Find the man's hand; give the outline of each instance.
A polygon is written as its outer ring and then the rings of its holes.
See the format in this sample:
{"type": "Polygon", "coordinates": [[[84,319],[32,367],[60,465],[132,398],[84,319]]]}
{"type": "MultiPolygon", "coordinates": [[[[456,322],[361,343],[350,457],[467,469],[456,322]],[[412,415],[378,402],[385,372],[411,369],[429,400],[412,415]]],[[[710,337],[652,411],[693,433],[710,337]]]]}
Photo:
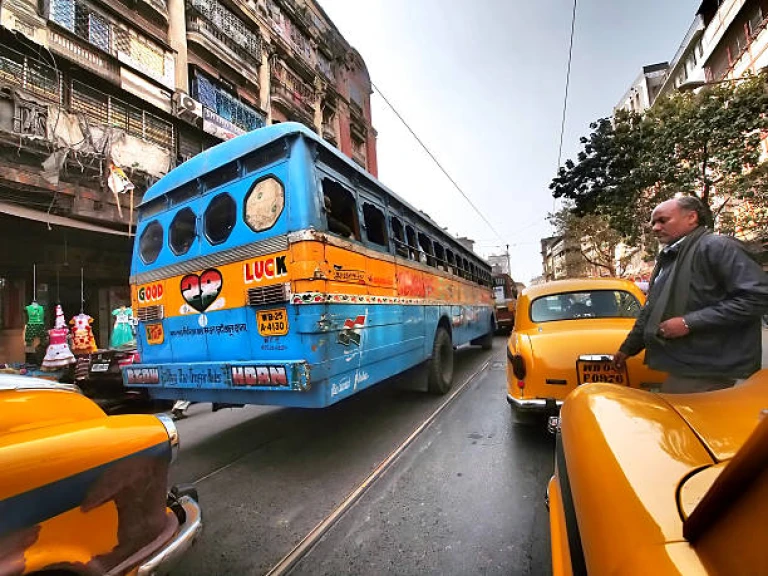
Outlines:
{"type": "Polygon", "coordinates": [[[618,371],[623,371],[626,364],[626,360],[629,356],[625,353],[619,351],[613,355],[613,364],[614,368],[618,371]]]}
{"type": "Polygon", "coordinates": [[[674,317],[660,323],[658,332],[660,337],[667,339],[674,339],[683,337],[690,333],[690,331],[682,317],[674,317]]]}

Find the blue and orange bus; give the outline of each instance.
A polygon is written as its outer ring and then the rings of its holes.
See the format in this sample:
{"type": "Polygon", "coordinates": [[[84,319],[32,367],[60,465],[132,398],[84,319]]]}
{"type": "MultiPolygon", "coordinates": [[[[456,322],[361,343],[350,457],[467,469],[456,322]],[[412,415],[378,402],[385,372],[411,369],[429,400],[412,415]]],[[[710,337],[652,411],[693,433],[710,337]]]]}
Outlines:
{"type": "Polygon", "coordinates": [[[138,319],[137,338],[141,362],[123,370],[125,385],[148,388],[153,397],[225,404],[266,404],[322,408],[425,361],[429,391],[444,393],[452,387],[454,347],[468,343],[490,347],[495,326],[490,265],[307,128],[297,123],[283,123],[253,131],[215,146],[175,168],[148,190],[140,206],[131,272],[132,305],[138,319]]]}

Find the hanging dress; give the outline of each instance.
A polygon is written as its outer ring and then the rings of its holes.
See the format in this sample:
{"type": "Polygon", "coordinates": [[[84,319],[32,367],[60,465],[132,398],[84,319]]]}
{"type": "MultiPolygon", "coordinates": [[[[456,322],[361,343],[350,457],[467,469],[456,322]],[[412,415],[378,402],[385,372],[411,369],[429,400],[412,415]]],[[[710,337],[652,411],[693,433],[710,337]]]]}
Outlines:
{"type": "Polygon", "coordinates": [[[69,323],[72,325],[72,350],[74,354],[87,354],[97,351],[97,347],[91,327],[91,323],[93,322],[93,318],[86,314],[80,313],[72,318],[69,323]]]}
{"type": "Polygon", "coordinates": [[[46,336],[46,332],[44,322],[45,308],[36,302],[33,302],[26,307],[28,319],[24,334],[24,339],[27,346],[32,345],[36,338],[43,342],[46,336]]]}
{"type": "Polygon", "coordinates": [[[110,348],[117,348],[128,345],[135,345],[135,337],[133,332],[132,321],[133,318],[132,309],[124,306],[113,310],[112,315],[115,316],[115,322],[112,334],[110,338],[110,348]]]}
{"type": "Polygon", "coordinates": [[[62,309],[60,305],[56,305],[56,314],[55,327],[48,331],[49,339],[49,344],[41,366],[41,370],[46,371],[54,371],[76,362],[75,358],[71,351],[67,342],[69,331],[66,326],[62,309]]]}

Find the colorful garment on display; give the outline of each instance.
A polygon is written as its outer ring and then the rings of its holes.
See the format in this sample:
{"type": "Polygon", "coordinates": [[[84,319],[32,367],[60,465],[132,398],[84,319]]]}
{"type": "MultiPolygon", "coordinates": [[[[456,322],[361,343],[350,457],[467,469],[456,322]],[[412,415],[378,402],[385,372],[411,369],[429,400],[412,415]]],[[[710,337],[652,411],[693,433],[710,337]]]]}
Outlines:
{"type": "Polygon", "coordinates": [[[27,345],[31,345],[36,338],[42,341],[45,339],[46,333],[44,321],[45,310],[43,306],[34,301],[26,307],[26,310],[28,318],[24,333],[24,340],[27,345]]]}
{"type": "Polygon", "coordinates": [[[61,305],[56,305],[56,316],[54,328],[48,331],[49,339],[49,344],[41,366],[41,370],[46,371],[54,371],[65,367],[76,362],[76,360],[69,347],[67,340],[69,333],[61,305]]]}
{"type": "Polygon", "coordinates": [[[116,348],[132,344],[135,344],[135,338],[133,330],[133,316],[132,309],[128,307],[122,306],[112,311],[112,315],[116,317],[112,334],[110,338],[110,348],[116,348]]]}
{"type": "Polygon", "coordinates": [[[72,350],[74,354],[85,354],[97,351],[97,347],[93,333],[90,325],[94,319],[87,314],[81,313],[72,318],[69,323],[72,325],[72,350]]]}

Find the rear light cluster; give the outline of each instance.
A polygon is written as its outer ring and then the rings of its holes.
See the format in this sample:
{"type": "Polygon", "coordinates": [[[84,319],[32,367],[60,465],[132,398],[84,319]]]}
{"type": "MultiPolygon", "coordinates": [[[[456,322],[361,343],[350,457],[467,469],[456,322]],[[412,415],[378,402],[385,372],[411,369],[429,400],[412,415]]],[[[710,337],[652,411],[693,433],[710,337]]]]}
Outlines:
{"type": "Polygon", "coordinates": [[[512,369],[513,374],[517,379],[517,385],[520,390],[525,389],[525,384],[524,380],[526,375],[526,370],[524,361],[522,356],[514,354],[507,348],[507,357],[512,369]]]}
{"type": "Polygon", "coordinates": [[[129,365],[140,362],[140,358],[138,352],[134,352],[125,355],[117,356],[117,364],[121,369],[129,365]]]}

